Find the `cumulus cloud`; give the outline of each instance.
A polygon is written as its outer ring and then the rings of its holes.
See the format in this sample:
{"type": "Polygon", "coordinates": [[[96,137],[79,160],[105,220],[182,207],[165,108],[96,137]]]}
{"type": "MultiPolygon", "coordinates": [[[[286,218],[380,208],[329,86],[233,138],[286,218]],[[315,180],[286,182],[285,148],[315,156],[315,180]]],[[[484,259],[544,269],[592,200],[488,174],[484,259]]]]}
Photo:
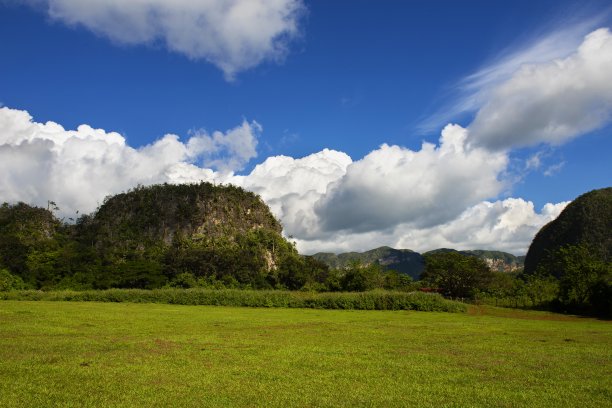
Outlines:
{"type": "Polygon", "coordinates": [[[416,227],[432,226],[443,223],[457,216],[468,206],[487,198],[497,196],[505,186],[498,176],[507,166],[507,156],[502,153],[492,153],[480,148],[467,149],[466,144],[469,132],[457,125],[449,125],[442,130],[439,146],[424,142],[420,151],[414,151],[397,146],[384,145],[348,167],[346,173],[317,204],[316,211],[325,230],[344,230],[359,232],[387,229],[401,223],[407,223],[416,227]]]}
{"type": "Polygon", "coordinates": [[[315,211],[315,204],[328,193],[330,186],[344,176],[347,168],[352,162],[351,158],[344,153],[327,149],[322,151],[299,159],[283,156],[269,157],[262,163],[256,166],[248,176],[239,176],[232,178],[231,182],[261,195],[275,213],[282,221],[287,234],[307,238],[321,235],[319,218],[315,211]]]}
{"type": "Polygon", "coordinates": [[[81,124],[76,130],[66,130],[55,122],[35,123],[27,112],[0,107],[0,200],[13,202],[22,201],[43,206],[48,199],[59,203],[64,215],[73,215],[76,211],[87,212],[93,211],[106,195],[124,191],[139,184],[193,182],[201,180],[217,180],[222,182],[232,176],[233,165],[240,166],[255,154],[256,137],[261,128],[256,122],[244,122],[239,126],[224,133],[215,131],[211,136],[201,131],[183,144],[177,135],[168,134],[148,145],[138,149],[126,145],[124,136],[81,124]],[[220,171],[196,165],[200,161],[204,162],[220,171]]]}
{"type": "Polygon", "coordinates": [[[267,60],[282,60],[286,55],[290,41],[299,35],[299,22],[306,9],[301,0],[210,0],[204,1],[182,0],[132,0],[128,1],[88,0],[28,0],[33,5],[45,8],[51,19],[73,26],[82,26],[98,35],[123,44],[163,44],[171,51],[183,54],[193,59],[203,59],[215,65],[222,70],[226,78],[231,80],[238,72],[251,68],[267,60]]]}
{"type": "Polygon", "coordinates": [[[107,195],[121,192],[140,184],[210,181],[235,184],[260,194],[285,227],[285,234],[293,236],[301,252],[363,250],[382,245],[415,249],[421,251],[444,246],[462,249],[495,248],[519,254],[524,253],[533,236],[542,225],[556,217],[566,203],[548,204],[538,213],[531,202],[511,198],[497,202],[482,201],[498,194],[504,186],[502,175],[508,159],[504,153],[491,153],[483,149],[466,147],[469,131],[455,125],[448,125],[443,131],[438,145],[425,143],[419,152],[385,144],[355,163],[346,153],[326,149],[302,158],[282,156],[269,157],[245,175],[235,175],[229,163],[242,163],[252,155],[260,125],[246,122],[225,132],[194,132],[185,143],[176,135],[168,134],[148,145],[137,149],[130,147],[122,135],[81,124],[76,130],[67,130],[55,122],[37,123],[24,111],[0,107],[0,201],[23,201],[42,206],[49,200],[57,201],[63,217],[73,217],[77,211],[88,213],[94,210],[107,195]]]}
{"type": "Polygon", "coordinates": [[[188,154],[193,157],[200,157],[203,167],[214,167],[224,172],[232,172],[238,170],[242,170],[247,163],[253,158],[257,156],[256,148],[258,141],[257,136],[263,129],[261,125],[255,121],[250,123],[243,121],[242,125],[226,132],[214,131],[211,136],[204,130],[199,130],[193,133],[187,144],[188,154]]]}
{"type": "Polygon", "coordinates": [[[418,228],[408,223],[398,225],[392,229],[359,233],[339,231],[323,239],[297,240],[298,246],[304,253],[315,253],[323,249],[328,252],[362,251],[371,249],[375,246],[385,245],[397,248],[407,248],[421,252],[444,247],[464,250],[488,248],[505,251],[518,255],[525,254],[532,239],[542,226],[556,218],[569,202],[554,204],[546,204],[539,212],[535,211],[533,203],[519,198],[509,198],[504,200],[492,202],[484,201],[469,207],[457,217],[443,224],[430,227],[418,228]]]}
{"type": "Polygon", "coordinates": [[[494,150],[500,150],[544,143],[555,145],[561,144],[575,137],[594,130],[608,123],[612,117],[612,36],[608,29],[603,28],[595,31],[586,36],[576,52],[567,57],[537,64],[524,65],[506,81],[493,90],[488,101],[478,112],[475,119],[469,127],[471,140],[474,144],[494,150]]]}

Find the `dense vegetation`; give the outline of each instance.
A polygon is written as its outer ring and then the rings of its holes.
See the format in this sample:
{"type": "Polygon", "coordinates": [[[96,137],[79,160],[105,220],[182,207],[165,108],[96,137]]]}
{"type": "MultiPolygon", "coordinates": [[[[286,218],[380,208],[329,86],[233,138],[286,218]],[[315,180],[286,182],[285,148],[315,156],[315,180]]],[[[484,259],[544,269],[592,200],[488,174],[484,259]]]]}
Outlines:
{"type": "Polygon", "coordinates": [[[476,293],[488,289],[493,278],[493,272],[482,259],[472,256],[466,256],[456,252],[440,252],[427,254],[425,258],[426,268],[422,276],[422,280],[429,285],[438,288],[445,296],[457,298],[473,298],[476,293]]]}
{"type": "Polygon", "coordinates": [[[558,280],[559,290],[555,306],[561,310],[571,312],[607,315],[612,317],[612,187],[589,192],[580,196],[567,206],[557,219],[544,226],[535,237],[528,251],[525,262],[525,274],[533,279],[554,279],[558,280]]]}
{"type": "Polygon", "coordinates": [[[320,293],[314,292],[270,290],[204,289],[183,289],[165,288],[152,290],[134,289],[119,289],[76,291],[42,291],[26,290],[0,293],[0,300],[72,301],[118,302],[141,303],[161,303],[165,304],[264,307],[369,310],[406,310],[452,312],[466,312],[466,304],[445,299],[440,294],[388,291],[384,290],[361,292],[320,293]]]}
{"type": "Polygon", "coordinates": [[[259,196],[234,186],[216,186],[208,183],[186,185],[159,185],[137,188],[128,192],[107,198],[94,214],[81,216],[73,224],[61,222],[53,214],[54,202],[47,210],[20,203],[15,205],[3,204],[0,208],[0,290],[17,289],[88,289],[133,288],[152,289],[164,287],[238,288],[334,291],[361,291],[379,288],[401,289],[411,285],[411,278],[393,271],[384,271],[379,266],[355,263],[350,268],[330,270],[327,265],[312,258],[299,255],[293,244],[281,236],[281,226],[259,196]]]}
{"type": "Polygon", "coordinates": [[[52,290],[161,289],[217,289],[300,290],[304,292],[366,292],[374,290],[438,292],[446,297],[516,307],[547,308],[569,312],[605,315],[612,315],[612,269],[610,259],[612,220],[612,189],[603,189],[583,195],[570,204],[557,220],[545,226],[536,237],[530,249],[525,273],[519,267],[521,259],[502,252],[441,249],[422,254],[385,247],[363,253],[319,254],[315,257],[300,256],[293,245],[281,235],[281,226],[258,196],[237,187],[203,183],[190,185],[161,185],[137,188],[126,193],[107,198],[94,214],[81,216],[73,223],[64,223],[53,215],[54,203],[50,202],[48,210],[21,204],[0,206],[0,291],[35,289],[52,290]]]}
{"type": "MultiPolygon", "coordinates": [[[[554,252],[565,246],[582,246],[587,247],[592,255],[603,262],[612,262],[612,187],[590,191],[582,195],[569,204],[556,219],[544,226],[535,236],[526,256],[525,263],[525,273],[530,274],[535,274],[542,263],[554,258],[554,252]]],[[[550,270],[557,278],[561,278],[561,271],[550,270]]]]}

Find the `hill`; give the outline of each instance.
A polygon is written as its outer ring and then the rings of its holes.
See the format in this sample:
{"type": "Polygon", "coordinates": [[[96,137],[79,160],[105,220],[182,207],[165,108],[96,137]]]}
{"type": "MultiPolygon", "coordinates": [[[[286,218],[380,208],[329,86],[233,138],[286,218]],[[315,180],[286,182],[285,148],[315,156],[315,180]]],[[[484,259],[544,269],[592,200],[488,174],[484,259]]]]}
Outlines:
{"type": "Polygon", "coordinates": [[[5,203],[0,207],[0,269],[6,268],[16,275],[25,280],[33,280],[31,266],[41,251],[56,251],[58,247],[58,241],[64,230],[61,222],[47,209],[34,207],[21,203],[12,206],[5,203]]]}
{"type": "Polygon", "coordinates": [[[98,239],[108,239],[112,236],[121,240],[134,239],[152,241],[161,241],[169,245],[179,236],[185,237],[213,239],[223,237],[234,237],[256,229],[261,229],[279,235],[282,229],[280,224],[271,213],[269,209],[259,196],[232,185],[218,186],[208,183],[195,184],[140,186],[128,192],[108,197],[97,211],[88,221],[88,227],[94,229],[98,239]]]}
{"type": "Polygon", "coordinates": [[[356,261],[366,265],[371,264],[378,264],[387,270],[394,270],[401,273],[409,275],[414,279],[418,279],[424,267],[423,259],[421,255],[413,251],[406,249],[395,249],[385,246],[361,253],[357,252],[342,253],[337,255],[332,253],[319,253],[312,255],[313,258],[326,264],[332,268],[345,268],[351,263],[356,261]]]}
{"type": "Polygon", "coordinates": [[[458,252],[466,255],[475,256],[484,260],[492,270],[504,272],[514,272],[522,269],[524,256],[517,256],[508,253],[499,251],[478,250],[458,251],[453,249],[443,248],[437,249],[423,254],[407,249],[395,249],[385,246],[364,252],[352,252],[336,254],[330,253],[318,253],[311,256],[333,268],[345,268],[351,263],[357,261],[364,264],[378,264],[387,270],[393,270],[411,276],[414,280],[419,279],[424,267],[424,262],[423,255],[428,253],[445,252],[458,252]]]}
{"type": "Polygon", "coordinates": [[[423,254],[424,255],[431,253],[444,252],[456,252],[470,256],[475,256],[485,261],[491,270],[502,272],[519,272],[523,267],[525,256],[516,256],[512,254],[501,251],[487,250],[464,250],[460,251],[453,249],[441,248],[435,250],[429,251],[423,254]]]}
{"type": "Polygon", "coordinates": [[[532,275],[547,255],[552,253],[567,245],[583,245],[588,248],[593,257],[607,263],[612,262],[612,187],[591,191],[580,196],[567,206],[556,219],[544,226],[535,236],[526,256],[525,263],[525,273],[532,275]]]}
{"type": "Polygon", "coordinates": [[[318,272],[320,266],[300,257],[293,245],[282,237],[280,224],[260,197],[235,186],[216,186],[208,183],[185,185],[158,185],[136,188],[130,191],[107,198],[94,214],[80,217],[74,225],[66,225],[55,218],[51,211],[21,203],[14,205],[4,204],[0,211],[0,267],[21,278],[33,288],[107,288],[111,287],[156,288],[167,284],[192,285],[198,279],[204,279],[211,284],[222,281],[225,286],[247,285],[258,288],[287,287],[301,286],[318,272]]]}

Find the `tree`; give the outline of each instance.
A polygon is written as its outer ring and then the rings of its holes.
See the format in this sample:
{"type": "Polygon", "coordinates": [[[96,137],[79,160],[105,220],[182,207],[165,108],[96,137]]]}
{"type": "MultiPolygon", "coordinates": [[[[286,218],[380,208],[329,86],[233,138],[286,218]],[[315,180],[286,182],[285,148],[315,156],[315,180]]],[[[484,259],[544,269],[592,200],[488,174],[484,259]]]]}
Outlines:
{"type": "Polygon", "coordinates": [[[27,286],[19,276],[12,275],[8,270],[4,269],[0,269],[0,292],[5,291],[25,289],[27,286]]]}
{"type": "Polygon", "coordinates": [[[348,291],[366,291],[382,287],[384,283],[384,278],[381,266],[375,263],[364,265],[358,261],[353,261],[345,271],[344,275],[341,280],[342,289],[348,291]]]}
{"type": "Polygon", "coordinates": [[[547,306],[557,298],[559,294],[559,281],[553,276],[546,274],[535,274],[531,275],[523,275],[524,283],[524,289],[525,295],[530,299],[532,307],[538,307],[547,306]]]}
{"type": "Polygon", "coordinates": [[[493,279],[493,273],[484,261],[474,256],[468,256],[455,252],[440,252],[425,255],[425,269],[422,275],[422,280],[426,283],[432,286],[440,289],[445,296],[457,298],[472,298],[477,291],[485,290],[493,279]]]}
{"type": "Polygon", "coordinates": [[[538,266],[538,274],[548,274],[561,277],[559,284],[559,301],[563,308],[569,311],[592,313],[606,315],[612,315],[612,263],[603,261],[586,245],[566,245],[549,254],[538,266]]]}

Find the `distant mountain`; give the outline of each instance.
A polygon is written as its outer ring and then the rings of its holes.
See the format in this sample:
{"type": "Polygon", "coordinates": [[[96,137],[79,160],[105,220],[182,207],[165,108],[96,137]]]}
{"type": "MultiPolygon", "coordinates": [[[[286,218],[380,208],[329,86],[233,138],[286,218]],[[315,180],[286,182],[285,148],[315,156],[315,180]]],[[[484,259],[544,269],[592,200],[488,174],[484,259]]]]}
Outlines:
{"type": "Polygon", "coordinates": [[[332,253],[318,253],[313,255],[313,258],[325,263],[332,268],[343,268],[348,266],[351,262],[358,261],[364,264],[369,264],[376,263],[388,270],[394,270],[409,275],[414,279],[418,279],[424,268],[424,264],[423,257],[418,253],[408,249],[395,249],[385,246],[361,253],[357,252],[342,253],[337,255],[332,253]]]}
{"type": "Polygon", "coordinates": [[[486,262],[490,269],[501,272],[515,272],[523,268],[525,256],[516,256],[512,254],[500,251],[484,250],[466,250],[460,251],[453,249],[441,248],[435,250],[429,251],[423,254],[424,255],[432,253],[445,252],[456,252],[470,256],[475,256],[482,259],[486,262]]]}
{"type": "Polygon", "coordinates": [[[419,278],[424,268],[424,260],[423,255],[439,252],[458,252],[470,256],[475,256],[484,260],[492,270],[504,272],[513,272],[523,268],[524,256],[517,256],[504,252],[499,251],[477,250],[459,251],[452,249],[442,248],[427,252],[422,255],[417,252],[407,249],[395,249],[385,246],[375,249],[364,252],[351,252],[338,254],[328,253],[318,253],[313,255],[314,258],[326,264],[332,268],[345,268],[352,262],[358,261],[364,264],[376,263],[388,270],[394,270],[409,275],[415,280],[419,278]]]}

